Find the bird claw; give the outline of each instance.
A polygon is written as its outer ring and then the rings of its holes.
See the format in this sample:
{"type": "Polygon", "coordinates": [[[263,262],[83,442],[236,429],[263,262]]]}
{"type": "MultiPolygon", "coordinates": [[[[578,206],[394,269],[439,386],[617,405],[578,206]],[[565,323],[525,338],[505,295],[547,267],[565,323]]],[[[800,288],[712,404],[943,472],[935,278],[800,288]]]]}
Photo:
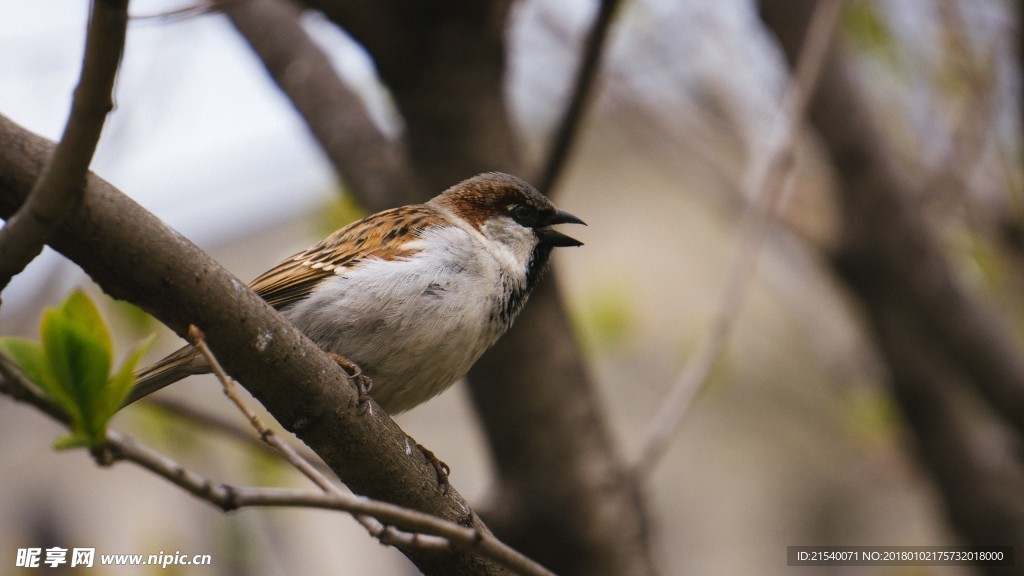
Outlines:
{"type": "Polygon", "coordinates": [[[362,372],[362,370],[358,364],[339,354],[332,352],[327,352],[331,359],[345,371],[348,378],[356,387],[357,395],[357,404],[359,408],[359,414],[365,413],[369,407],[369,393],[372,387],[372,380],[362,372]]]}
{"type": "Polygon", "coordinates": [[[427,461],[434,468],[438,485],[442,490],[444,494],[447,494],[449,487],[448,477],[451,471],[449,466],[444,462],[438,459],[432,451],[417,442],[416,445],[417,449],[423,454],[427,461]]]}

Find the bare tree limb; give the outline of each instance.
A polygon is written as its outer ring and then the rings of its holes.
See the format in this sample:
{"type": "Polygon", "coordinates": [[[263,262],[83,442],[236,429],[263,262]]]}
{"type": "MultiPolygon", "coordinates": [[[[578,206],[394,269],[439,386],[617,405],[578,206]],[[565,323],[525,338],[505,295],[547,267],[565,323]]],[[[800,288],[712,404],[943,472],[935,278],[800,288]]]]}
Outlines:
{"type": "MultiPolygon", "coordinates": [[[[408,438],[376,404],[364,412],[357,407],[357,396],[341,369],[299,331],[208,256],[100,178],[90,174],[81,204],[50,242],[52,246],[76,262],[112,296],[132,301],[184,336],[190,323],[200,327],[223,364],[270,412],[282,425],[308,444],[354,492],[434,515],[486,532],[486,527],[456,490],[441,491],[433,469],[414,449],[406,450],[408,438]]],[[[0,116],[0,215],[8,215],[21,206],[53,145],[0,116]]],[[[426,574],[503,574],[508,570],[477,553],[445,554],[406,549],[405,554],[426,574]]]]}
{"type": "Polygon", "coordinates": [[[112,89],[123,49],[127,23],[127,0],[94,0],[90,14],[82,70],[74,94],[70,115],[62,137],[33,186],[28,199],[0,231],[0,291],[40,253],[45,243],[77,208],[85,180],[107,113],[113,108],[112,89]]]}
{"type": "Polygon", "coordinates": [[[373,211],[413,202],[418,195],[404,140],[391,140],[375,125],[359,95],[342,81],[323,50],[313,42],[300,24],[301,9],[291,0],[216,0],[216,5],[225,13],[263,63],[268,73],[291,102],[323,149],[340,177],[348,183],[363,205],[373,211]]]}
{"type": "Polygon", "coordinates": [[[831,44],[841,5],[838,0],[825,0],[816,5],[812,23],[802,46],[796,70],[782,104],[782,118],[776,124],[778,133],[770,140],[762,154],[754,157],[747,176],[744,196],[752,200],[743,223],[738,257],[730,272],[712,327],[695,355],[688,363],[648,429],[634,468],[638,477],[646,477],[664,454],[682,420],[728,341],[736,322],[755,271],[760,250],[781,207],[790,183],[797,142],[809,99],[814,93],[825,57],[831,44]]]}
{"type": "Polygon", "coordinates": [[[593,100],[594,87],[614,18],[621,4],[621,0],[601,0],[599,7],[587,39],[576,75],[573,90],[560,122],[556,129],[546,159],[545,165],[535,181],[537,188],[546,194],[550,194],[555,190],[573,146],[578,139],[579,127],[593,100]]]}

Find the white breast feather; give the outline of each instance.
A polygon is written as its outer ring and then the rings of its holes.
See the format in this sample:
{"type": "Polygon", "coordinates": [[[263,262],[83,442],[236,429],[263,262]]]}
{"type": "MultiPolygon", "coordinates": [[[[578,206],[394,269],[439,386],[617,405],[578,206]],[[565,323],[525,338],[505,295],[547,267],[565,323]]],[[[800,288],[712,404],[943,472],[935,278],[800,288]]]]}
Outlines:
{"type": "Polygon", "coordinates": [[[494,322],[493,310],[500,305],[502,274],[525,283],[524,268],[505,246],[497,246],[480,235],[455,226],[430,229],[404,247],[417,250],[411,258],[395,260],[369,259],[324,280],[310,296],[281,312],[323,348],[343,355],[359,364],[373,379],[372,397],[391,414],[405,411],[437,394],[461,377],[485,350],[508,328],[494,322]]]}

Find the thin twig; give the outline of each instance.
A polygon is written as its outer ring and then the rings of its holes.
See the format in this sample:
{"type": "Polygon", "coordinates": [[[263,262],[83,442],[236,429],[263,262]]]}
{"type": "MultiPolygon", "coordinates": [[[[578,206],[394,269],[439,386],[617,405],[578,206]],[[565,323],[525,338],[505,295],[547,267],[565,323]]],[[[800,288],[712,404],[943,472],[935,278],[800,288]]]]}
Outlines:
{"type": "Polygon", "coordinates": [[[0,352],[0,392],[9,396],[18,402],[28,403],[62,424],[69,425],[72,418],[59,406],[47,398],[34,386],[30,384],[28,379],[16,364],[4,354],[0,352]]]}
{"type": "MultiPolygon", "coordinates": [[[[466,527],[439,517],[380,501],[343,492],[324,478],[316,483],[322,488],[329,487],[322,493],[272,488],[238,487],[214,482],[184,467],[177,462],[147,447],[131,437],[113,430],[108,430],[105,451],[115,460],[132,462],[164,478],[197,497],[227,511],[248,507],[306,507],[343,511],[360,518],[372,518],[370,534],[384,544],[426,550],[474,550],[511,569],[528,576],[554,576],[551,572],[503,543],[489,533],[466,527]]],[[[67,418],[33,387],[14,365],[0,356],[0,392],[32,405],[59,421],[66,423],[67,418]]]]}
{"type": "MultiPolygon", "coordinates": [[[[269,428],[264,425],[258,415],[252,411],[238,394],[236,385],[223,369],[213,353],[207,345],[200,329],[192,324],[189,329],[190,340],[206,359],[212,371],[221,383],[224,393],[248,420],[262,441],[313,482],[325,493],[335,496],[342,495],[342,491],[300,455],[287,443],[269,428]]],[[[363,515],[354,515],[355,519],[375,537],[386,533],[385,527],[374,518],[363,515]]]]}
{"type": "MultiPolygon", "coordinates": [[[[322,498],[318,495],[269,492],[263,489],[255,500],[260,506],[280,505],[332,507],[349,512],[376,538],[385,544],[447,549],[450,541],[451,546],[478,546],[486,554],[496,554],[493,559],[511,568],[530,574],[548,573],[543,567],[503,544],[494,537],[474,529],[459,526],[446,520],[378,501],[377,513],[361,513],[353,510],[352,500],[357,499],[366,503],[374,503],[368,499],[360,499],[344,492],[318,471],[293,448],[271,429],[265,426],[257,414],[249,408],[238,394],[236,384],[223,369],[206,343],[199,327],[190,326],[189,335],[193,344],[205,357],[213,372],[220,381],[227,396],[246,417],[263,440],[325,492],[322,498]],[[395,523],[407,529],[412,529],[423,534],[401,532],[385,525],[381,521],[395,523]],[[441,536],[447,540],[438,541],[430,536],[441,536]],[[453,526],[458,528],[457,533],[449,532],[453,526]],[[402,513],[396,518],[392,516],[392,512],[402,513]]],[[[246,494],[235,489],[232,495],[235,504],[244,505],[246,494]]]]}
{"type": "Polygon", "coordinates": [[[194,325],[189,327],[189,335],[193,345],[201,352],[206,359],[212,371],[221,383],[225,394],[245,416],[259,435],[260,439],[276,451],[288,462],[327,493],[340,493],[339,489],[270,428],[266,426],[255,412],[251,410],[237,392],[237,386],[224,370],[206,343],[201,330],[194,325]]]}
{"type": "Polygon", "coordinates": [[[177,22],[208,14],[216,11],[216,8],[209,2],[205,0],[200,0],[197,3],[170,10],[145,14],[132,14],[129,19],[134,22],[146,22],[155,21],[163,23],[166,22],[177,22]]]}
{"type": "MultiPolygon", "coordinates": [[[[438,526],[447,522],[436,517],[411,511],[394,505],[359,497],[339,491],[335,493],[319,493],[288,489],[239,487],[213,482],[182,466],[175,461],[145,446],[128,436],[114,431],[108,431],[108,448],[116,459],[134,463],[166,479],[195,496],[212,504],[225,511],[230,511],[245,507],[282,506],[312,507],[339,510],[355,514],[370,515],[382,514],[381,520],[401,525],[408,520],[415,524],[430,525],[422,519],[414,516],[423,516],[431,520],[439,520],[438,526]],[[406,512],[413,512],[409,517],[404,516],[406,512]]],[[[422,540],[432,547],[440,543],[427,538],[422,540]]],[[[443,546],[448,549],[448,540],[444,535],[443,546]]],[[[458,526],[462,530],[474,531],[458,526]]]]}
{"type": "MultiPolygon", "coordinates": [[[[188,337],[204,357],[223,388],[225,396],[245,415],[263,443],[282,457],[327,494],[334,496],[341,496],[345,494],[289,445],[264,424],[258,415],[249,408],[239,395],[237,386],[220,364],[203,337],[203,331],[196,326],[188,326],[188,337]]],[[[354,519],[375,537],[380,538],[386,536],[390,539],[404,541],[417,541],[416,538],[403,538],[388,529],[376,519],[365,515],[352,515],[354,519]]]]}
{"type": "Polygon", "coordinates": [[[380,522],[378,531],[370,534],[386,544],[409,546],[425,549],[474,549],[507,567],[526,575],[551,575],[551,572],[497,540],[494,536],[432,515],[419,512],[388,503],[346,493],[336,489],[321,493],[294,490],[267,488],[237,487],[213,482],[183,467],[176,462],[115,431],[108,431],[108,447],[114,458],[132,462],[168,480],[192,494],[226,511],[247,507],[305,507],[338,510],[358,516],[374,518],[380,522]],[[416,533],[404,533],[392,527],[399,527],[416,533]]]}
{"type": "MultiPolygon", "coordinates": [[[[235,421],[225,418],[218,414],[197,408],[195,405],[181,401],[169,396],[154,395],[147,398],[146,406],[154,408],[217,432],[253,448],[265,451],[274,451],[271,447],[252,434],[250,429],[241,425],[235,421]]],[[[296,448],[300,454],[322,473],[334,473],[315,453],[308,449],[300,446],[296,448]]]]}
{"type": "Polygon", "coordinates": [[[539,189],[546,194],[551,194],[557,184],[575,142],[579,126],[592,101],[593,88],[602,59],[613,20],[621,0],[601,0],[598,11],[586,42],[585,49],[575,79],[573,92],[552,140],[551,147],[547,155],[547,162],[535,183],[539,189]]]}
{"type": "Polygon", "coordinates": [[[765,153],[755,156],[746,184],[747,197],[758,199],[748,210],[744,218],[739,256],[731,271],[710,332],[693,358],[689,361],[648,430],[640,452],[634,465],[634,471],[640,478],[648,475],[668,447],[679,425],[728,341],[747,293],[747,289],[755,271],[760,249],[782,203],[795,157],[796,139],[810,98],[816,86],[826,54],[831,43],[841,4],[838,0],[828,0],[818,3],[792,80],[783,101],[783,122],[777,123],[776,134],[768,143],[765,153]]]}
{"type": "Polygon", "coordinates": [[[56,230],[74,211],[80,202],[85,180],[107,113],[113,108],[112,91],[124,44],[127,21],[127,0],[93,1],[90,15],[82,68],[78,84],[75,90],[70,114],[61,140],[43,168],[27,200],[0,231],[0,291],[37,256],[56,230]]]}

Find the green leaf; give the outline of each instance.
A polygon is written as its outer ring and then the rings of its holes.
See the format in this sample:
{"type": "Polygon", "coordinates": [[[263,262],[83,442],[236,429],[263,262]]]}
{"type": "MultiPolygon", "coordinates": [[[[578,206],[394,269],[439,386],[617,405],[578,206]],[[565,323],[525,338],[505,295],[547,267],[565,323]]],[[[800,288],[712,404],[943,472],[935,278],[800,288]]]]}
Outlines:
{"type": "Polygon", "coordinates": [[[62,304],[60,309],[63,314],[75,327],[83,332],[83,336],[102,347],[107,358],[113,357],[113,344],[105,322],[99,312],[98,308],[86,294],[80,290],[74,290],[62,304]]]}
{"type": "Polygon", "coordinates": [[[0,339],[0,349],[9,355],[41,390],[65,410],[71,418],[71,435],[58,440],[55,445],[60,449],[84,446],[97,447],[105,441],[107,423],[120,406],[134,382],[134,368],[153,342],[155,337],[150,337],[136,346],[112,377],[111,372],[113,349],[112,340],[107,326],[94,303],[83,292],[75,290],[59,307],[46,310],[41,321],[41,345],[24,339],[10,338],[0,339]]]}
{"type": "MultiPolygon", "coordinates": [[[[73,310],[69,316],[65,307],[49,310],[44,314],[41,330],[42,341],[47,363],[53,378],[52,396],[73,416],[73,431],[83,433],[95,427],[91,423],[96,398],[106,383],[110,369],[109,335],[105,338],[97,337],[97,327],[86,323],[97,321],[95,316],[78,314],[73,310]]],[[[107,328],[98,319],[104,333],[107,328]]]]}

